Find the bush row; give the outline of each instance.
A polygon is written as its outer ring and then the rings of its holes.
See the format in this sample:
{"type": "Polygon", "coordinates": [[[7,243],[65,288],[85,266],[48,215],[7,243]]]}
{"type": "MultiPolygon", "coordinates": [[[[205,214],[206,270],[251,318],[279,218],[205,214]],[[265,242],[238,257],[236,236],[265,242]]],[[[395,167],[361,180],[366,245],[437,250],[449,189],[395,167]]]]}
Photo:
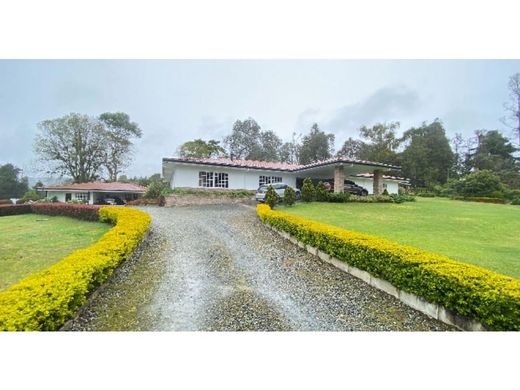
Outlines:
{"type": "Polygon", "coordinates": [[[0,205],[0,217],[3,216],[31,213],[42,214],[54,216],[65,216],[90,221],[98,221],[98,212],[99,206],[78,204],[52,203],[31,203],[33,204],[11,205],[0,205]]]}
{"type": "Polygon", "coordinates": [[[267,205],[257,205],[257,212],[262,221],[290,234],[299,240],[347,263],[372,274],[377,277],[388,281],[398,288],[420,296],[430,302],[439,304],[464,316],[475,319],[491,330],[520,330],[520,281],[479,267],[458,262],[445,256],[424,251],[413,247],[401,245],[388,240],[311,221],[283,212],[271,210],[267,205]]]}
{"type": "Polygon", "coordinates": [[[470,197],[458,196],[454,196],[450,199],[456,200],[469,201],[485,203],[503,204],[507,203],[505,199],[496,198],[492,197],[470,197]]]}
{"type": "Polygon", "coordinates": [[[107,206],[99,208],[99,220],[116,225],[102,236],[100,240],[86,248],[77,250],[44,271],[32,275],[0,293],[0,330],[55,330],[62,326],[73,314],[80,307],[86,302],[88,294],[105,281],[121,261],[129,256],[147,232],[151,219],[149,215],[136,209],[107,206]]]}
{"type": "Polygon", "coordinates": [[[19,205],[15,205],[11,204],[9,205],[0,205],[0,217],[4,216],[15,215],[30,213],[31,213],[31,207],[29,204],[19,205]]]}
{"type": "Polygon", "coordinates": [[[400,195],[396,194],[388,195],[372,195],[362,196],[352,195],[348,193],[327,193],[321,196],[316,200],[321,202],[342,203],[352,202],[363,203],[402,203],[408,201],[415,201],[415,197],[408,195],[400,195]]]}

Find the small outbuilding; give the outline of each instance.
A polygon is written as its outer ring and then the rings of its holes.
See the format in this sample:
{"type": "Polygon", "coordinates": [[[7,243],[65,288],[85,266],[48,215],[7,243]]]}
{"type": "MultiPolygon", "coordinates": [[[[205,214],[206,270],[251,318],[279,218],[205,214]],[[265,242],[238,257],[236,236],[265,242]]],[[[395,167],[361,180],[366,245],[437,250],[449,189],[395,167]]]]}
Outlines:
{"type": "Polygon", "coordinates": [[[58,201],[62,202],[73,201],[81,201],[90,204],[101,204],[114,202],[119,204],[118,199],[123,203],[140,198],[144,195],[146,188],[136,184],[131,183],[109,182],[90,182],[88,183],[77,183],[52,186],[45,186],[40,189],[44,192],[45,197],[50,198],[56,197],[58,201]]]}

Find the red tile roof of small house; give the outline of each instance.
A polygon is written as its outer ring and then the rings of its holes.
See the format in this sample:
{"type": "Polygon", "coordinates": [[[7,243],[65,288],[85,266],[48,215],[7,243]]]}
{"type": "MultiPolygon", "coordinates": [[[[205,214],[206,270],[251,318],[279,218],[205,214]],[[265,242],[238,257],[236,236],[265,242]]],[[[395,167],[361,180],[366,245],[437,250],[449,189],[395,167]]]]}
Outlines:
{"type": "Polygon", "coordinates": [[[41,188],[45,191],[62,190],[94,191],[117,192],[145,192],[146,188],[136,184],[131,183],[109,182],[90,182],[88,183],[77,183],[60,185],[52,186],[44,186],[41,188]]]}
{"type": "Polygon", "coordinates": [[[188,163],[206,165],[211,165],[243,168],[286,171],[291,172],[326,165],[342,162],[347,163],[352,163],[362,165],[378,166],[393,169],[400,169],[400,167],[388,164],[354,159],[343,157],[336,157],[333,158],[305,165],[292,164],[277,162],[272,162],[252,160],[240,160],[224,158],[163,158],[163,161],[169,162],[188,163]]]}

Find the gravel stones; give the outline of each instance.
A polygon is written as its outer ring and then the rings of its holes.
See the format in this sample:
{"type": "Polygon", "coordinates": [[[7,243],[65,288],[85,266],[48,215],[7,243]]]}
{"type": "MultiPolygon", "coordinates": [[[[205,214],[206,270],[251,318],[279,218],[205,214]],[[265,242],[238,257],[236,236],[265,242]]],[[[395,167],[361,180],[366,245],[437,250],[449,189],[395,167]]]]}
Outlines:
{"type": "Polygon", "coordinates": [[[153,216],[151,235],[135,255],[121,266],[110,280],[95,294],[76,319],[68,323],[65,330],[144,330],[217,331],[350,330],[375,331],[398,330],[451,330],[454,329],[406,306],[394,298],[335,268],[272,232],[258,220],[254,208],[237,204],[176,207],[170,208],[142,207],[153,216]]]}

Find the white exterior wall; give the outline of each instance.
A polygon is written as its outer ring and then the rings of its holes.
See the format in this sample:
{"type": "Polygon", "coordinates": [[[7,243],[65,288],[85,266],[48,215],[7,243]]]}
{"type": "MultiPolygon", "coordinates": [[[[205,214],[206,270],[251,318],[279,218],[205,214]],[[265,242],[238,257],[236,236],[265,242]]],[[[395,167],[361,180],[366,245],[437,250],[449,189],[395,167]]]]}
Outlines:
{"type": "Polygon", "coordinates": [[[296,175],[287,172],[238,168],[203,165],[194,165],[176,164],[174,168],[172,179],[170,183],[171,188],[185,187],[194,188],[210,188],[208,187],[199,187],[199,172],[204,171],[209,172],[228,173],[229,185],[228,189],[239,189],[256,190],[259,186],[259,178],[261,175],[266,176],[273,176],[282,177],[282,182],[295,187],[296,183],[296,175]]]}
{"type": "MultiPolygon", "coordinates": [[[[374,179],[370,178],[348,177],[347,179],[352,181],[358,185],[367,189],[369,194],[373,194],[373,180],[374,179]]],[[[391,180],[383,179],[384,188],[386,188],[389,194],[398,194],[398,182],[391,180]]]]}

